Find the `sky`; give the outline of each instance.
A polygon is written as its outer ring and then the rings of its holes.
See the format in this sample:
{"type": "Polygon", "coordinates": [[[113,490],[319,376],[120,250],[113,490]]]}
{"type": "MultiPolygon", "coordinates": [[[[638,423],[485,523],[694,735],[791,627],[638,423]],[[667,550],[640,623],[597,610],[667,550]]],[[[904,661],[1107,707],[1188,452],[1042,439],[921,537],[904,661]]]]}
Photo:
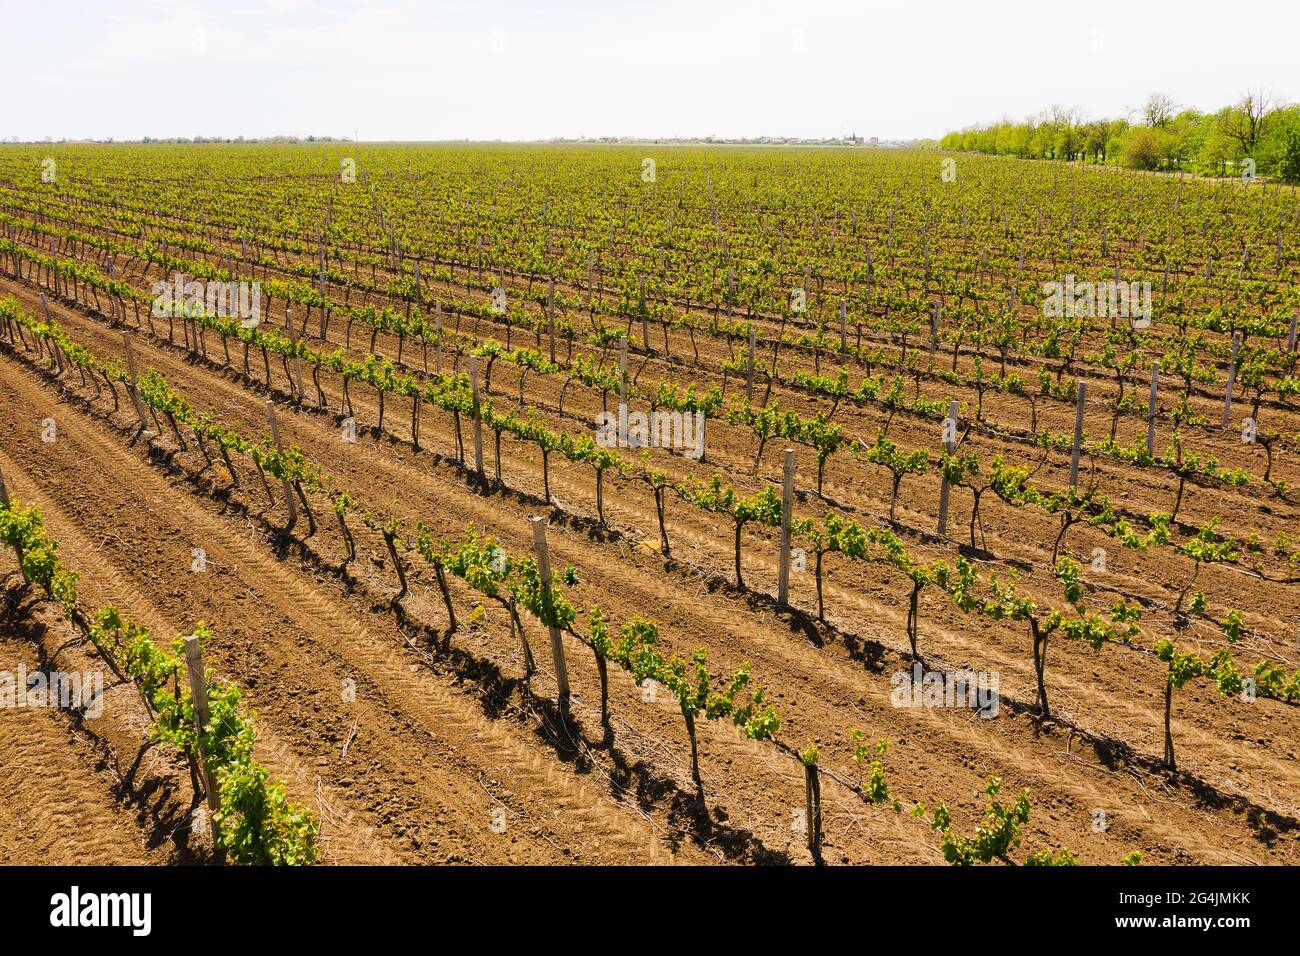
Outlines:
{"type": "Polygon", "coordinates": [[[1088,0],[1079,3],[922,0],[556,0],[535,4],[506,0],[407,2],[403,0],[104,0],[0,0],[0,140],[221,136],[328,135],[366,140],[529,140],[559,137],[835,137],[924,138],[1005,116],[1022,119],[1055,104],[1081,109],[1088,116],[1125,116],[1158,90],[1183,105],[1212,110],[1238,99],[1247,88],[1264,88],[1283,101],[1300,102],[1300,4],[1295,0],[1241,4],[1088,0]]]}

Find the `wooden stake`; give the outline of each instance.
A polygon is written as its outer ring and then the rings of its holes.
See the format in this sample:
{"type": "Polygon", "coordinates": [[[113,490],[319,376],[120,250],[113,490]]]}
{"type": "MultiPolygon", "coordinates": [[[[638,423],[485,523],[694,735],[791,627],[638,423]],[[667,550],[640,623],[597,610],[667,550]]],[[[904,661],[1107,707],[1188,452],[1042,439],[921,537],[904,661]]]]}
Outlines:
{"type": "Polygon", "coordinates": [[[790,541],[794,488],[795,466],[795,453],[793,448],[785,448],[784,453],[784,463],[782,509],[780,539],[780,560],[778,576],[778,603],[783,606],[788,606],[788,593],[790,558],[790,541]]]}
{"type": "Polygon", "coordinates": [[[844,353],[847,347],[846,337],[847,317],[847,305],[845,301],[841,299],[840,306],[840,326],[841,352],[844,353]]]}
{"type": "MultiPolygon", "coordinates": [[[[293,528],[297,520],[297,508],[294,498],[294,490],[288,479],[282,478],[282,489],[285,496],[289,519],[286,531],[293,528]]],[[[273,442],[279,452],[283,452],[283,446],[279,434],[274,404],[272,400],[267,399],[265,405],[273,442]]]]}
{"type": "Polygon", "coordinates": [[[198,738],[196,745],[200,773],[203,779],[209,819],[215,854],[220,857],[220,830],[215,815],[220,808],[220,800],[215,781],[207,766],[201,739],[210,719],[205,674],[203,668],[199,636],[192,635],[184,639],[185,660],[192,698],[192,705],[198,738]]]}
{"type": "Polygon", "coordinates": [[[482,421],[477,356],[472,354],[468,357],[470,372],[472,392],[475,469],[479,476],[483,476],[484,472],[482,442],[482,421]]]}
{"type": "Polygon", "coordinates": [[[128,388],[136,411],[142,425],[143,433],[148,431],[148,422],[142,398],[138,389],[137,372],[130,331],[123,330],[123,336],[126,362],[129,381],[128,388]]]}
{"type": "Polygon", "coordinates": [[[815,763],[805,763],[805,822],[808,847],[815,863],[821,864],[821,841],[822,819],[820,804],[820,789],[819,772],[815,763]]]}
{"type": "Polygon", "coordinates": [[[937,349],[938,343],[938,330],[941,312],[941,307],[940,303],[936,301],[934,306],[931,323],[931,334],[929,350],[933,352],[937,349]]]}
{"type": "MultiPolygon", "coordinates": [[[[548,592],[552,584],[552,577],[546,533],[546,518],[542,516],[530,517],[532,528],[535,553],[543,586],[548,592]]],[[[561,709],[567,709],[570,692],[566,663],[560,630],[556,627],[550,626],[549,633],[553,656],[553,660],[559,692],[559,701],[561,709]]]]}
{"type": "Polygon", "coordinates": [[[1078,381],[1078,388],[1075,426],[1070,473],[1070,488],[1074,490],[1077,486],[1078,470],[1082,444],[1085,404],[1086,382],[1078,381]]]}
{"type": "Polygon", "coordinates": [[[1234,333],[1232,345],[1231,363],[1228,370],[1222,419],[1222,424],[1227,427],[1230,423],[1231,409],[1239,346],[1239,340],[1234,333]]]}

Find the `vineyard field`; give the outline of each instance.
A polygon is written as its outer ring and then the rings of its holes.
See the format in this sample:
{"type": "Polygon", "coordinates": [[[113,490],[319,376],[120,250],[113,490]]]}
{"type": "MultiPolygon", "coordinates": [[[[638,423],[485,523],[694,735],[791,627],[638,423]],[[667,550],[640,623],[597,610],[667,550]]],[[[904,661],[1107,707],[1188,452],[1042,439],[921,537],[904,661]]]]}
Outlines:
{"type": "Polygon", "coordinates": [[[634,145],[328,145],[0,144],[0,669],[102,675],[103,693],[60,708],[0,707],[0,861],[18,863],[604,864],[1300,864],[1300,194],[1290,185],[915,149],[634,145]]]}

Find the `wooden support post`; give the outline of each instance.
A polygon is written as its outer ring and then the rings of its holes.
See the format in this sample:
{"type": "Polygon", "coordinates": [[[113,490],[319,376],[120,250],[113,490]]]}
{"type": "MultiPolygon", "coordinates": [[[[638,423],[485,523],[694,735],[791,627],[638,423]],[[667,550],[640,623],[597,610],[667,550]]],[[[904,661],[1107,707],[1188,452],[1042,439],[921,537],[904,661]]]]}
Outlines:
{"type": "Polygon", "coordinates": [[[475,469],[477,474],[482,477],[484,473],[482,442],[482,419],[477,356],[471,354],[468,358],[469,363],[472,393],[472,405],[475,469]]]}
{"type": "Polygon", "coordinates": [[[136,366],[130,331],[123,330],[123,335],[126,363],[129,381],[128,387],[134,407],[140,420],[142,428],[142,434],[148,431],[148,421],[143,402],[138,386],[136,366]]]}
{"type": "Polygon", "coordinates": [[[1234,334],[1232,342],[1231,362],[1227,372],[1227,378],[1222,419],[1222,424],[1227,427],[1230,423],[1231,409],[1238,357],[1239,341],[1238,337],[1234,334]]]}
{"type": "Polygon", "coordinates": [[[1078,387],[1075,425],[1070,472],[1070,486],[1072,490],[1077,487],[1078,469],[1082,445],[1085,405],[1086,382],[1078,381],[1078,387]]]}
{"type": "MultiPolygon", "coordinates": [[[[288,523],[286,531],[291,529],[295,526],[297,519],[297,508],[294,496],[294,490],[288,479],[282,478],[282,489],[285,496],[288,513],[288,523]]],[[[283,447],[279,433],[273,400],[267,399],[266,406],[267,416],[273,442],[278,451],[283,452],[283,447]]]]}
{"type": "Polygon", "coordinates": [[[931,322],[931,333],[929,351],[933,353],[938,348],[938,330],[941,312],[941,304],[935,301],[931,322]]]}
{"type": "Polygon", "coordinates": [[[778,577],[778,603],[783,606],[788,606],[788,593],[790,562],[790,549],[792,514],[794,493],[795,461],[795,449],[785,448],[784,453],[782,508],[780,539],[780,561],[778,577]]]}
{"type": "Polygon", "coordinates": [[[751,324],[749,331],[748,344],[748,355],[746,385],[746,400],[752,403],[753,397],[755,362],[756,332],[755,327],[751,324]]]}
{"type": "Polygon", "coordinates": [[[324,269],[322,264],[319,280],[319,293],[321,298],[320,313],[320,337],[324,342],[327,332],[328,314],[325,277],[324,269]]]}
{"type": "Polygon", "coordinates": [[[1288,354],[1294,353],[1296,349],[1297,335],[1297,323],[1300,318],[1300,314],[1294,312],[1291,317],[1288,336],[1288,343],[1287,350],[1288,354]]]}
{"type": "Polygon", "coordinates": [[[210,719],[206,683],[199,637],[192,635],[184,639],[185,662],[190,686],[195,723],[199,736],[197,760],[205,791],[211,833],[214,844],[214,854],[219,858],[221,854],[219,825],[215,815],[220,808],[220,799],[215,780],[207,767],[201,739],[210,719]]]}
{"type": "MultiPolygon", "coordinates": [[[[542,516],[531,517],[535,553],[544,590],[549,591],[552,585],[552,577],[546,533],[546,518],[542,516]]],[[[549,635],[552,648],[554,668],[558,685],[559,701],[562,710],[567,709],[570,691],[561,633],[557,627],[549,626],[549,635]]]]}
{"type": "Polygon", "coordinates": [[[841,300],[840,305],[840,326],[841,354],[847,350],[847,304],[845,300],[841,300]]]}
{"type": "Polygon", "coordinates": [[[1148,455],[1154,458],[1155,452],[1155,438],[1159,373],[1160,368],[1159,363],[1153,363],[1152,367],[1147,420],[1147,447],[1148,455]]]}
{"type": "Polygon", "coordinates": [[[816,864],[821,865],[822,817],[820,803],[820,792],[819,769],[814,762],[804,764],[805,774],[805,822],[808,848],[816,864]]]}
{"type": "MultiPolygon", "coordinates": [[[[944,432],[942,436],[945,450],[948,455],[954,454],[957,448],[957,437],[959,402],[955,400],[950,400],[948,416],[944,423],[944,432]]],[[[937,531],[940,536],[945,536],[950,494],[950,483],[946,477],[941,477],[941,485],[937,531]]]]}
{"type": "Polygon", "coordinates": [[[412,396],[412,443],[414,450],[418,452],[420,449],[419,439],[420,423],[420,414],[421,392],[417,389],[412,396]]]}

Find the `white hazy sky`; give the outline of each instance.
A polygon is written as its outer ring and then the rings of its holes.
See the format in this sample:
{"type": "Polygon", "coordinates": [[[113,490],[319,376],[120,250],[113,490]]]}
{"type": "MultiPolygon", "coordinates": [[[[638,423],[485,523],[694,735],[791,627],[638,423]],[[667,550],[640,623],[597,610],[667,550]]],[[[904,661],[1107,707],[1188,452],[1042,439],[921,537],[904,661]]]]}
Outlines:
{"type": "Polygon", "coordinates": [[[950,0],[558,0],[538,5],[511,0],[267,0],[263,2],[179,0],[0,0],[0,139],[269,135],[357,135],[364,140],[509,139],[592,136],[836,136],[923,137],[1006,115],[1020,118],[1055,103],[1080,107],[1090,115],[1123,115],[1159,89],[1182,103],[1210,110],[1237,98],[1247,86],[1265,87],[1284,100],[1300,101],[1300,4],[1297,0],[1228,4],[1210,2],[950,0]]]}

